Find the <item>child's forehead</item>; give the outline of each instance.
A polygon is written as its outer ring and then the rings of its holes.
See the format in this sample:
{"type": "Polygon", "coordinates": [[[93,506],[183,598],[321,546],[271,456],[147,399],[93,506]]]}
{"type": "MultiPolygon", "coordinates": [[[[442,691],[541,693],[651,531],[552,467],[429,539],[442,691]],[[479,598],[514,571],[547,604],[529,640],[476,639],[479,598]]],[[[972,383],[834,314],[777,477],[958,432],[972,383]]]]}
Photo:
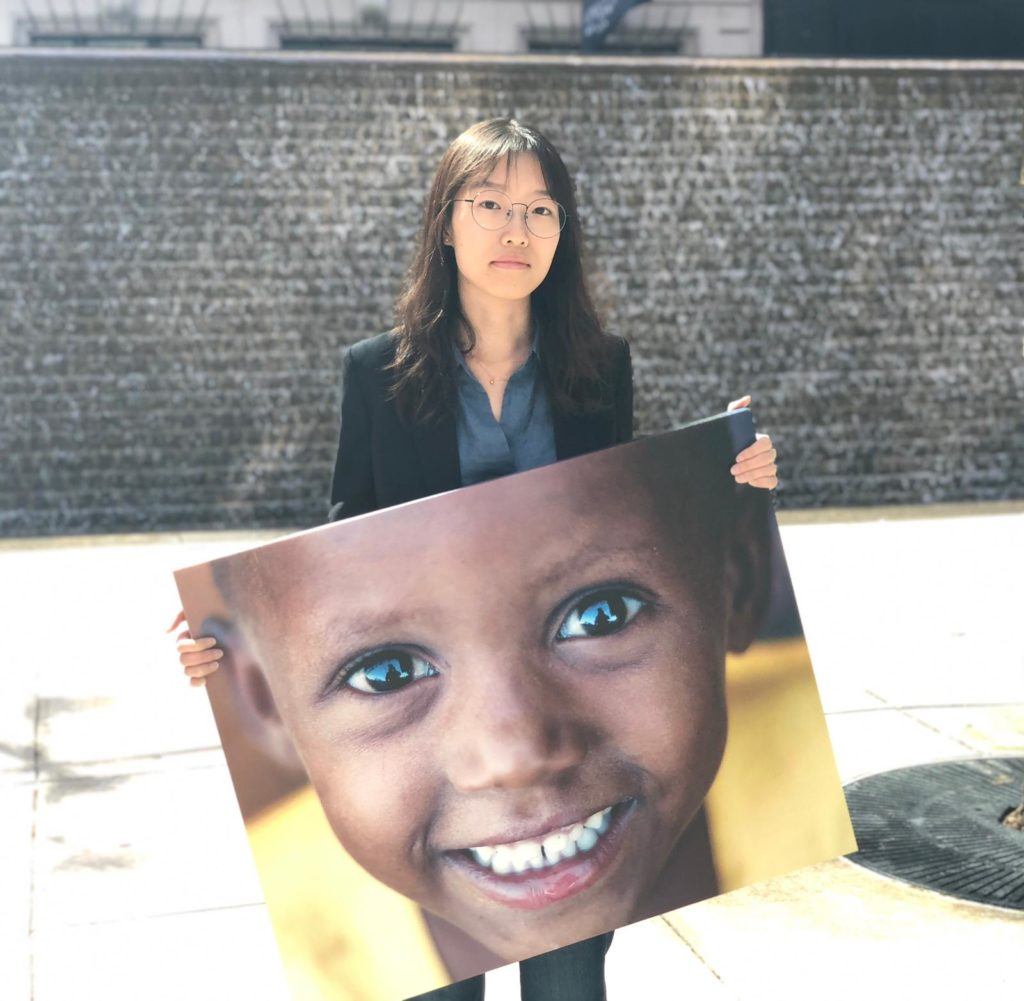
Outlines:
{"type": "Polygon", "coordinates": [[[583,463],[548,477],[508,477],[394,509],[294,540],[298,545],[280,548],[279,556],[292,562],[308,562],[330,552],[349,555],[362,551],[384,554],[400,549],[418,550],[438,539],[454,543],[494,545],[513,544],[516,539],[537,538],[564,533],[570,525],[574,532],[605,531],[628,514],[643,514],[653,507],[655,498],[642,482],[629,478],[611,480],[591,464],[583,463]]]}
{"type": "Polygon", "coordinates": [[[258,555],[264,594],[280,595],[302,578],[319,588],[347,590],[357,575],[385,583],[403,569],[419,573],[426,564],[443,561],[450,569],[464,556],[460,574],[493,573],[522,564],[524,555],[535,563],[549,553],[569,554],[574,548],[584,551],[594,547],[609,550],[625,537],[693,545],[709,538],[702,505],[695,505],[685,481],[663,476],[652,456],[628,448],[597,453],[535,469],[524,475],[501,478],[294,536],[268,545],[258,555]]]}
{"type": "Polygon", "coordinates": [[[509,577],[528,576],[528,570],[555,562],[570,565],[575,557],[600,556],[605,562],[624,561],[634,546],[646,549],[677,548],[682,541],[690,546],[708,537],[680,506],[659,504],[646,492],[619,489],[569,478],[559,481],[560,490],[533,495],[523,491],[509,491],[499,499],[480,494],[456,504],[407,511],[393,519],[374,518],[326,532],[301,537],[277,549],[264,567],[271,580],[270,592],[279,591],[276,585],[303,578],[319,590],[349,591],[355,582],[400,590],[405,576],[418,577],[443,564],[447,576],[465,578],[503,574],[509,577]]]}

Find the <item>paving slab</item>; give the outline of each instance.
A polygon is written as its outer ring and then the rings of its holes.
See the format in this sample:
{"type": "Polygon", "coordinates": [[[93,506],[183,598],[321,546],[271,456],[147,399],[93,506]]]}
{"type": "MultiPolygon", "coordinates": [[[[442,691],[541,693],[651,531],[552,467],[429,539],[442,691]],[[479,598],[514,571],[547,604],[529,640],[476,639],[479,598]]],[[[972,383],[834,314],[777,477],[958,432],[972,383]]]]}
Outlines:
{"type": "Polygon", "coordinates": [[[986,756],[1024,755],[1024,705],[998,705],[990,706],[946,707],[936,708],[911,708],[904,710],[907,716],[920,722],[938,732],[986,756]]]}
{"type": "Polygon", "coordinates": [[[0,786],[12,782],[32,782],[35,778],[35,724],[39,669],[49,656],[47,641],[52,631],[40,618],[40,612],[47,607],[43,599],[46,589],[42,569],[29,553],[17,550],[0,548],[0,605],[4,610],[5,629],[2,668],[0,672],[0,786]]]}
{"type": "Polygon", "coordinates": [[[858,701],[872,695],[890,705],[957,705],[1020,702],[1024,691],[1024,649],[1012,626],[1019,616],[1019,567],[1024,564],[1024,513],[1009,513],[979,517],[817,524],[782,524],[781,532],[812,658],[824,670],[818,683],[825,712],[871,707],[858,701]]]}
{"type": "Polygon", "coordinates": [[[664,917],[658,917],[623,927],[617,931],[606,957],[606,984],[610,1001],[628,1001],[632,999],[656,1000],[662,998],[677,998],[691,1001],[736,1001],[737,996],[664,917]]]}
{"type": "Polygon", "coordinates": [[[992,998],[1016,996],[1020,991],[1019,958],[1024,937],[1024,913],[961,901],[880,876],[843,858],[813,866],[670,913],[666,918],[726,985],[744,999],[784,999],[788,1001],[878,998],[992,998]]]}
{"type": "Polygon", "coordinates": [[[844,785],[860,777],[896,768],[936,761],[942,761],[972,756],[977,753],[974,748],[940,732],[898,710],[885,709],[872,711],[826,715],[826,722],[841,781],[844,785]]]}
{"type": "MultiPolygon", "coordinates": [[[[0,787],[9,784],[24,784],[33,782],[36,776],[35,730],[37,705],[34,679],[27,675],[13,674],[0,685],[0,787]]],[[[4,660],[6,665],[10,665],[15,659],[8,655],[4,660]]]]}
{"type": "Polygon", "coordinates": [[[262,902],[262,893],[222,753],[216,752],[219,758],[201,766],[135,774],[69,778],[40,784],[35,826],[34,883],[34,926],[38,930],[139,918],[262,902]]]}
{"type": "Polygon", "coordinates": [[[101,777],[164,769],[177,758],[190,758],[201,753],[214,753],[223,758],[219,737],[205,693],[192,689],[176,675],[173,664],[167,664],[166,650],[162,663],[165,678],[126,683],[118,689],[111,685],[103,694],[69,696],[40,695],[38,707],[38,770],[40,780],[59,780],[70,777],[101,777]]]}
{"type": "Polygon", "coordinates": [[[29,784],[0,785],[0,986],[0,996],[18,999],[30,997],[30,931],[32,924],[33,889],[32,881],[33,824],[35,789],[29,784]]]}
{"type": "MultiPolygon", "coordinates": [[[[605,972],[607,994],[610,1001],[658,1001],[662,999],[685,999],[689,1001],[737,1001],[737,997],[696,954],[664,918],[658,917],[618,928],[606,957],[605,972]]],[[[488,972],[486,976],[486,1001],[520,1001],[519,965],[514,963],[488,972]]]]}
{"type": "MultiPolygon", "coordinates": [[[[67,605],[61,628],[36,669],[38,767],[42,778],[55,778],[78,771],[112,774],[126,768],[144,768],[155,755],[219,747],[219,738],[205,695],[198,701],[177,665],[172,635],[164,633],[179,607],[171,573],[182,558],[202,557],[193,545],[181,554],[172,546],[82,546],[71,547],[63,560],[57,550],[44,550],[33,554],[46,571],[35,575],[49,603],[67,605]]],[[[204,553],[225,548],[223,544],[200,547],[204,553]]]]}
{"type": "Polygon", "coordinates": [[[35,968],[33,1001],[74,1001],[97,998],[109,1001],[223,1001],[234,998],[249,1001],[290,1001],[265,905],[211,910],[140,920],[136,919],[45,930],[34,938],[35,968]]]}

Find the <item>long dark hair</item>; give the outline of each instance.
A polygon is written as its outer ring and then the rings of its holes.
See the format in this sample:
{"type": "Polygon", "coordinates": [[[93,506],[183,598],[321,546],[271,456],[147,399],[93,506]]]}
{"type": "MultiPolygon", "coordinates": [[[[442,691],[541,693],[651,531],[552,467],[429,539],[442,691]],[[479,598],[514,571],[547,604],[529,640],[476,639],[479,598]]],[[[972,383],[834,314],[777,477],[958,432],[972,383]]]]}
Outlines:
{"type": "Polygon", "coordinates": [[[540,368],[553,408],[570,413],[589,413],[610,405],[610,365],[619,338],[604,332],[584,276],[582,236],[578,220],[574,182],[556,148],[536,129],[513,118],[492,118],[470,126],[449,145],[438,167],[424,209],[419,244],[406,275],[405,286],[394,307],[396,343],[394,358],[387,367],[394,375],[390,391],[400,415],[407,420],[429,422],[454,405],[455,388],[454,363],[450,347],[460,323],[468,333],[470,349],[477,338],[460,305],[454,248],[442,242],[452,217],[453,200],[462,186],[491,170],[504,157],[510,172],[520,152],[537,155],[547,188],[566,211],[566,220],[547,276],[531,295],[531,314],[539,321],[540,368]]]}

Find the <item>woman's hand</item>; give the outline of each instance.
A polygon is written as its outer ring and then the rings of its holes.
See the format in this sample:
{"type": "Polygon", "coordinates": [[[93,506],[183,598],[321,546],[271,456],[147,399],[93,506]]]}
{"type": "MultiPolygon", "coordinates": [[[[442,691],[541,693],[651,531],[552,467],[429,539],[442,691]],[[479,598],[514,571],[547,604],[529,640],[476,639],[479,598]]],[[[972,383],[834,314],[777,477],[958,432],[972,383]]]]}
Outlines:
{"type": "MultiPolygon", "coordinates": [[[[184,673],[190,678],[190,686],[199,687],[206,685],[206,677],[218,668],[220,659],[224,651],[216,646],[216,637],[201,637],[193,639],[189,630],[185,627],[175,638],[180,661],[184,669],[184,673]]],[[[182,609],[165,632],[169,632],[185,621],[185,613],[182,609]]]]}
{"type": "MultiPolygon", "coordinates": [[[[729,469],[737,483],[747,483],[755,487],[773,490],[778,484],[776,463],[777,453],[768,434],[757,433],[755,442],[739,453],[735,459],[735,464],[729,469]]],[[[727,411],[750,406],[751,397],[747,395],[729,403],[727,411]]]]}

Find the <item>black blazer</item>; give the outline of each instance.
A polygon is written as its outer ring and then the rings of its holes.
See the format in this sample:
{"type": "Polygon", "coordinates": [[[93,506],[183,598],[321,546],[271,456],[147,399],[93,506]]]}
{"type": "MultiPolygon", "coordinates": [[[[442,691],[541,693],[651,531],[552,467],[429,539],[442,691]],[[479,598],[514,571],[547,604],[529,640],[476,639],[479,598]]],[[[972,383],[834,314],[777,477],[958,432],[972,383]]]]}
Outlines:
{"type": "MultiPolygon", "coordinates": [[[[399,419],[394,402],[385,398],[387,374],[381,368],[392,358],[397,336],[390,331],[362,340],[346,349],[343,358],[340,436],[332,483],[329,522],[458,488],[462,485],[454,413],[435,424],[410,426],[399,419]]],[[[594,414],[577,416],[553,412],[556,458],[562,460],[633,439],[633,395],[631,357],[628,343],[622,338],[613,373],[614,400],[611,408],[594,414]]]]}

